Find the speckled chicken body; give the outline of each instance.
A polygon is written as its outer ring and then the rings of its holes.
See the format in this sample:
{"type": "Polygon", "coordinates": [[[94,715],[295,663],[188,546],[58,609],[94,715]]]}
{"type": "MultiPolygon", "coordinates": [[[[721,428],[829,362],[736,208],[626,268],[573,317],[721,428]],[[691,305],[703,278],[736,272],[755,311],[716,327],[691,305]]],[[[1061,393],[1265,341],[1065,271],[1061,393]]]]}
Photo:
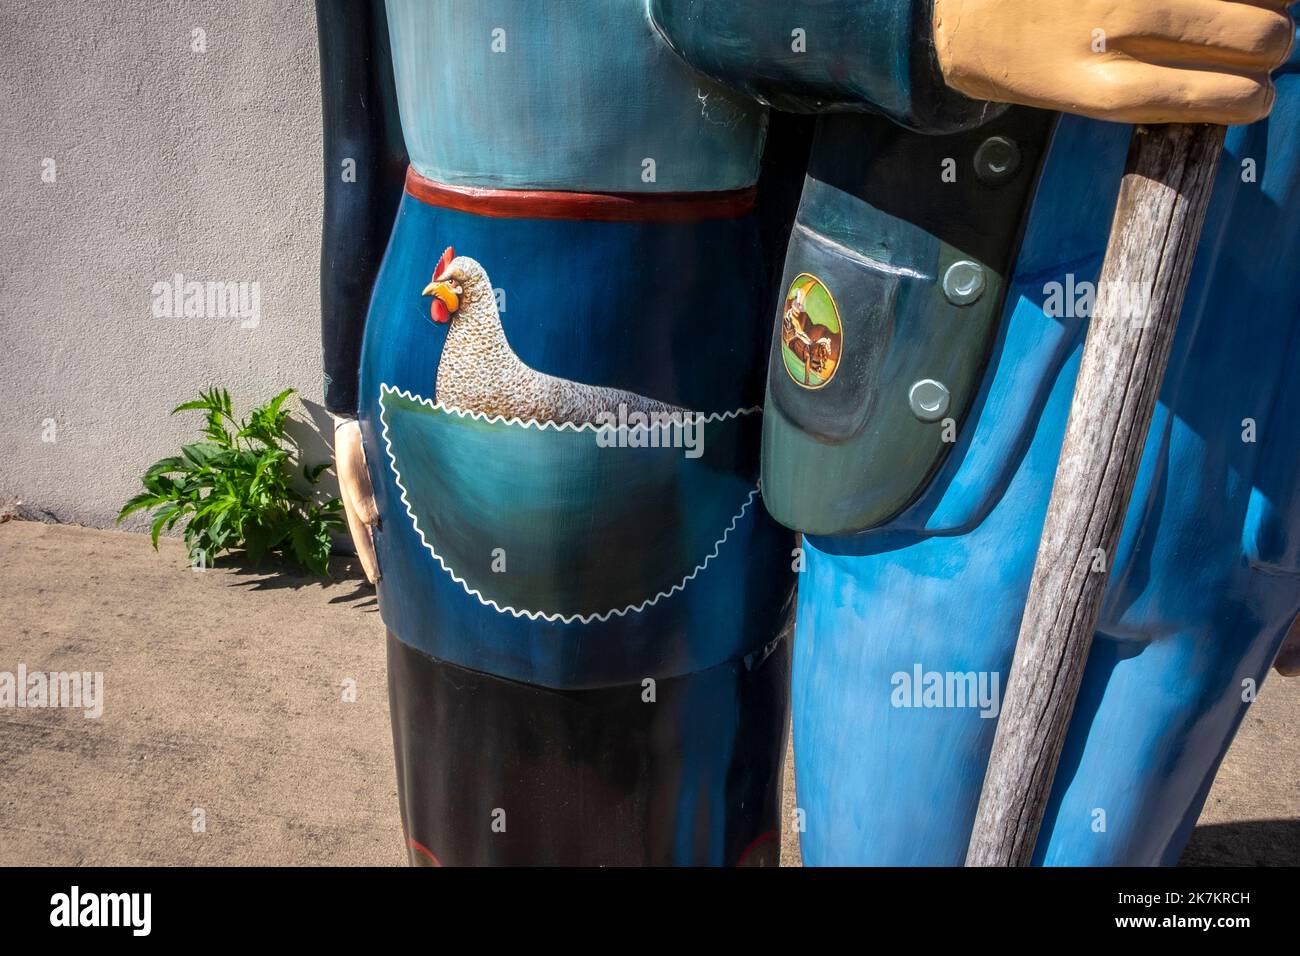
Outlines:
{"type": "Polygon", "coordinates": [[[453,314],[437,372],[436,401],[454,409],[528,421],[578,424],[593,423],[602,412],[618,413],[621,404],[631,413],[690,414],[684,409],[624,390],[581,383],[542,373],[525,364],[515,353],[506,338],[490,280],[482,266],[472,258],[454,258],[438,278],[459,284],[459,307],[453,314]]]}

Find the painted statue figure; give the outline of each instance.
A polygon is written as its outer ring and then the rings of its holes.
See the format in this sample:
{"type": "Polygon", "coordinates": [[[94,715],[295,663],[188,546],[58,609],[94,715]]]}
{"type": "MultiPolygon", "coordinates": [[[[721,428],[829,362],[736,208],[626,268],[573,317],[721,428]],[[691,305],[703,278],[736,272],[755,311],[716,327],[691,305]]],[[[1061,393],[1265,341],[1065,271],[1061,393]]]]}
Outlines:
{"type": "MultiPolygon", "coordinates": [[[[329,409],[340,414],[336,456],[359,553],[377,583],[388,639],[390,696],[403,824],[412,863],[726,864],[775,862],[788,693],[793,537],[763,512],[757,489],[768,315],[797,189],[759,190],[765,123],[761,107],[692,71],[658,36],[641,2],[392,2],[386,6],[319,2],[326,135],[326,231],[322,266],[329,409]]],[[[769,165],[789,151],[798,171],[804,144],[766,152],[769,165]]]]}
{"type": "Polygon", "coordinates": [[[1159,0],[1139,5],[1028,0],[574,0],[399,0],[363,6],[319,0],[327,183],[322,289],[328,408],[339,415],[335,454],[351,527],[389,629],[390,691],[403,823],[412,862],[729,863],[773,861],[790,657],[782,630],[800,570],[793,676],[796,772],[805,863],[960,863],[964,855],[1058,454],[1086,317],[1096,295],[1142,296],[1142,290],[1094,289],[1132,121],[1234,123],[1119,554],[1108,557],[1111,586],[1038,850],[1042,863],[1158,863],[1176,860],[1240,718],[1300,611],[1300,482],[1295,465],[1300,389],[1287,375],[1300,331],[1300,300],[1284,268],[1300,250],[1294,27],[1282,2],[1159,0]]]}

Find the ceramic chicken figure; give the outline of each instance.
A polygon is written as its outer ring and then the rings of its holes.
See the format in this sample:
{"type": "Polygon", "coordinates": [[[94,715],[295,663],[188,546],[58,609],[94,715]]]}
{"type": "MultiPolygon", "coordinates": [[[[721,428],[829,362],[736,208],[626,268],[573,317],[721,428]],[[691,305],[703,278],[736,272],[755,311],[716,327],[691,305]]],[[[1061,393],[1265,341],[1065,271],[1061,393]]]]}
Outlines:
{"type": "Polygon", "coordinates": [[[1035,858],[1046,865],[1175,863],[1227,746],[1274,658],[1293,668],[1300,630],[1300,476],[1293,437],[1300,396],[1290,345],[1300,334],[1300,293],[1281,264],[1300,257],[1300,89],[1288,7],[1276,0],[1155,0],[1140,4],[1030,0],[571,0],[399,0],[361,5],[319,0],[326,176],[322,301],[327,406],[340,417],[335,454],[357,548],[376,581],[385,625],[400,811],[412,863],[742,864],[775,863],[780,847],[779,786],[792,691],[801,849],[806,864],[959,864],[963,862],[1057,461],[1090,302],[1143,291],[1095,289],[1130,130],[1119,123],[1234,123],[1118,554],[1103,557],[1110,586],[1035,858]],[[701,433],[646,428],[646,418],[685,411],[701,433]],[[787,628],[799,574],[793,669],[787,628]],[[621,405],[631,424],[601,429],[621,405]]]}
{"type": "Polygon", "coordinates": [[[504,334],[493,288],[484,267],[468,257],[455,258],[453,249],[448,249],[423,294],[433,296],[431,315],[435,322],[452,323],[437,371],[437,402],[457,409],[528,422],[578,425],[597,422],[602,413],[621,408],[637,413],[682,416],[690,413],[674,406],[625,391],[561,379],[530,368],[514,352],[504,334]]]}

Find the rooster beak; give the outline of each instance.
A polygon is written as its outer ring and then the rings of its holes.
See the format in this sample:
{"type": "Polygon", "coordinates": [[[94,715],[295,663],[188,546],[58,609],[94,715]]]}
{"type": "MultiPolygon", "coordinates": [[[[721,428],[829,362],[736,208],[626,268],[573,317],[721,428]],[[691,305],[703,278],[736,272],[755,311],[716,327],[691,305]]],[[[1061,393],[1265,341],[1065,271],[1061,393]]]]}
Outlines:
{"type": "Polygon", "coordinates": [[[459,308],[460,301],[458,295],[447,282],[437,281],[430,283],[426,294],[432,294],[445,305],[451,313],[455,313],[459,308]]]}
{"type": "Polygon", "coordinates": [[[433,280],[422,290],[422,295],[432,295],[435,301],[432,305],[431,313],[433,320],[443,323],[449,321],[452,314],[458,311],[460,304],[459,296],[446,281],[433,280]]]}

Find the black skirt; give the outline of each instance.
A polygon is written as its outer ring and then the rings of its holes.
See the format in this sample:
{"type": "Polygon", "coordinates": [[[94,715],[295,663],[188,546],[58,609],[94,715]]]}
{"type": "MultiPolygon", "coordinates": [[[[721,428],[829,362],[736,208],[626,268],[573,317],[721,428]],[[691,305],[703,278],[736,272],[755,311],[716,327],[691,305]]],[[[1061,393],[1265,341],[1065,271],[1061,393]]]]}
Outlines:
{"type": "Polygon", "coordinates": [[[387,642],[390,701],[401,812],[410,862],[416,865],[775,865],[779,857],[781,783],[788,701],[789,649],[786,639],[777,639],[760,653],[698,672],[661,681],[582,690],[555,690],[496,677],[437,660],[401,642],[390,631],[387,642]]]}

